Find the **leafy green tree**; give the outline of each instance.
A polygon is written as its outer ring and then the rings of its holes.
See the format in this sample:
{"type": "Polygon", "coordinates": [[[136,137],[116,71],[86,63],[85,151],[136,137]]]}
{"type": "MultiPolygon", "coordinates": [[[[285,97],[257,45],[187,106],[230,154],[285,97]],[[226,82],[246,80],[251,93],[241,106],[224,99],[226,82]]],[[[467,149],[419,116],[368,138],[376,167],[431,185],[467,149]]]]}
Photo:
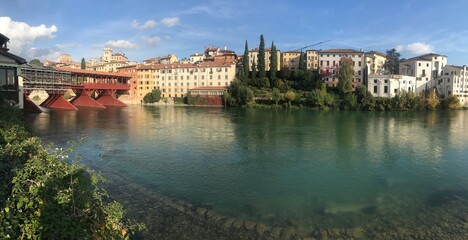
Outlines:
{"type": "Polygon", "coordinates": [[[391,49],[386,51],[386,61],[384,65],[384,67],[388,72],[390,74],[399,74],[400,53],[394,48],[391,49]]]}
{"type": "Polygon", "coordinates": [[[86,63],[84,58],[82,58],[81,61],[81,69],[86,69],[86,63]]]}
{"type": "Polygon", "coordinates": [[[459,98],[457,96],[453,95],[452,95],[443,100],[443,107],[446,109],[452,110],[456,110],[461,108],[461,104],[459,98]]]}
{"type": "Polygon", "coordinates": [[[266,76],[265,55],[265,46],[263,34],[260,37],[260,41],[258,53],[258,75],[261,79],[262,78],[266,76]]]}
{"type": "Polygon", "coordinates": [[[345,94],[340,106],[342,110],[347,110],[345,111],[352,110],[356,110],[359,108],[359,104],[357,98],[355,94],[351,92],[348,92],[350,93],[345,94]]]}
{"type": "Polygon", "coordinates": [[[337,85],[339,93],[345,94],[350,93],[352,90],[352,83],[354,75],[354,71],[353,62],[351,58],[347,58],[343,57],[342,59],[341,57],[341,65],[338,71],[338,79],[339,81],[337,85]]]}
{"type": "Polygon", "coordinates": [[[152,92],[148,93],[144,96],[143,101],[146,103],[152,103],[159,102],[161,98],[161,91],[158,89],[154,89],[152,92]]]}
{"type": "Polygon", "coordinates": [[[437,108],[439,106],[440,102],[440,101],[435,92],[435,89],[434,89],[432,90],[431,90],[426,101],[427,108],[432,110],[437,108]]]}
{"type": "Polygon", "coordinates": [[[284,94],[284,99],[287,103],[290,108],[291,106],[291,102],[295,100],[296,99],[296,95],[294,91],[289,91],[284,94]]]}
{"type": "Polygon", "coordinates": [[[355,91],[358,103],[360,103],[361,110],[374,111],[376,107],[376,102],[374,97],[367,89],[367,88],[362,85],[359,85],[356,89],[356,91],[355,91]]]}
{"type": "Polygon", "coordinates": [[[273,40],[272,42],[270,52],[270,62],[269,71],[270,85],[273,86],[273,81],[276,77],[277,73],[277,69],[278,63],[276,45],[275,47],[273,40]]]}
{"type": "Polygon", "coordinates": [[[279,101],[281,100],[282,96],[279,89],[275,88],[273,88],[272,93],[272,98],[275,103],[275,105],[278,105],[279,101]]]}
{"type": "Polygon", "coordinates": [[[39,66],[43,66],[43,63],[38,59],[34,59],[30,61],[29,60],[29,64],[39,66]]]}
{"type": "Polygon", "coordinates": [[[246,39],[245,44],[245,46],[244,53],[242,61],[244,76],[248,77],[250,72],[249,65],[249,56],[248,43],[246,39]]]}
{"type": "Polygon", "coordinates": [[[228,90],[228,94],[225,95],[226,102],[231,106],[242,106],[246,105],[252,101],[253,99],[253,92],[248,86],[243,83],[239,81],[233,81],[229,87],[228,90]]]}

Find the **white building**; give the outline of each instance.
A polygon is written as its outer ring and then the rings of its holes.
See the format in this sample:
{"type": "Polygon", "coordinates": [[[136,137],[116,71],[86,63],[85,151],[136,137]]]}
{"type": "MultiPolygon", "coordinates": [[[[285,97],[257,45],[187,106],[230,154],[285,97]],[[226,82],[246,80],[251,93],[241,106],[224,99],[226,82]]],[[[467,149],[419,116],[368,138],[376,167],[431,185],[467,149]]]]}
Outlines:
{"type": "Polygon", "coordinates": [[[407,92],[415,92],[416,88],[416,77],[400,75],[375,75],[373,74],[368,76],[368,80],[367,87],[368,91],[375,97],[382,97],[391,98],[395,96],[395,95],[404,91],[407,92]]]}
{"type": "Polygon", "coordinates": [[[416,92],[418,93],[422,92],[426,89],[430,89],[436,86],[436,82],[435,79],[441,75],[443,67],[447,64],[447,56],[432,53],[411,58],[400,63],[399,73],[403,75],[416,77],[416,92]]]}
{"type": "MultiPolygon", "coordinates": [[[[255,62],[255,64],[258,68],[258,53],[259,49],[257,48],[255,48],[250,51],[249,52],[249,68],[251,72],[252,68],[253,62],[255,62]]],[[[265,71],[269,71],[270,70],[270,66],[271,52],[269,48],[265,48],[265,71]]],[[[277,70],[280,71],[281,61],[281,54],[279,50],[277,50],[277,70]]]]}
{"type": "Polygon", "coordinates": [[[453,95],[458,97],[460,99],[460,103],[464,106],[468,106],[468,76],[467,67],[463,66],[445,65],[442,72],[441,76],[437,78],[437,89],[439,93],[446,97],[453,95]]]}
{"type": "Polygon", "coordinates": [[[327,87],[336,87],[338,83],[338,71],[341,64],[342,58],[349,58],[353,61],[354,71],[355,74],[352,83],[353,89],[357,86],[363,83],[363,79],[364,69],[366,65],[365,62],[365,54],[363,51],[359,51],[351,49],[330,49],[326,50],[321,50],[318,52],[319,58],[319,67],[320,73],[327,87]]]}

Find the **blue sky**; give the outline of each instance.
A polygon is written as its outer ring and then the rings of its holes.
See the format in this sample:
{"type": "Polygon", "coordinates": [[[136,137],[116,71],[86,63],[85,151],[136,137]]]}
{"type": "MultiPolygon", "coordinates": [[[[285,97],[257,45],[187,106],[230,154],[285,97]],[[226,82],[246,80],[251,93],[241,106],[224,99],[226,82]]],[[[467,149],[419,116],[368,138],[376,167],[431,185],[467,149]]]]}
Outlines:
{"type": "Polygon", "coordinates": [[[70,53],[76,62],[83,57],[87,59],[100,56],[104,47],[111,47],[116,52],[123,52],[134,62],[171,53],[175,53],[181,59],[193,53],[201,52],[209,45],[220,47],[226,46],[242,55],[246,39],[250,48],[258,47],[260,34],[264,35],[267,47],[273,40],[280,51],[294,50],[312,44],[326,40],[332,41],[312,47],[316,49],[345,48],[384,51],[396,47],[405,58],[432,52],[448,55],[450,64],[459,65],[468,64],[468,1],[464,0],[441,1],[425,0],[397,0],[391,1],[371,0],[353,1],[347,0],[323,1],[297,1],[257,0],[216,1],[186,0],[173,1],[129,0],[70,1],[66,0],[0,0],[0,32],[10,37],[10,51],[28,59],[36,58],[56,60],[60,53],[70,53]]]}

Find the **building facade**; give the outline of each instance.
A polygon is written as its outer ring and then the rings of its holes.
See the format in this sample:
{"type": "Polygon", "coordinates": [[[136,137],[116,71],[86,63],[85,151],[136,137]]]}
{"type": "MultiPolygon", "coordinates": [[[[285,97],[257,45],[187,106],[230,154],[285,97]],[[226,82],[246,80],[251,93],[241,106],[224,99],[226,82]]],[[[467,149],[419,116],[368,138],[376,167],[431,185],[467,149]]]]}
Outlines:
{"type": "Polygon", "coordinates": [[[134,72],[134,77],[130,80],[131,86],[131,97],[133,102],[140,103],[145,95],[155,89],[159,89],[164,97],[172,98],[175,97],[184,97],[191,89],[199,87],[223,87],[227,88],[235,78],[236,74],[236,65],[235,61],[229,62],[214,62],[189,63],[185,64],[178,63],[168,64],[140,65],[133,68],[127,67],[118,69],[121,71],[134,72]]]}
{"type": "Polygon", "coordinates": [[[410,76],[416,77],[416,92],[419,93],[425,91],[425,89],[430,89],[436,87],[437,83],[435,79],[441,76],[444,66],[447,65],[448,57],[443,55],[431,53],[411,58],[400,63],[399,70],[400,74],[410,76]]]}
{"type": "Polygon", "coordinates": [[[386,75],[372,74],[368,76],[367,90],[375,97],[381,97],[392,98],[396,95],[403,92],[415,92],[416,88],[416,78],[411,76],[397,75],[386,75]]]}
{"type": "Polygon", "coordinates": [[[386,55],[380,52],[376,51],[370,51],[365,54],[365,63],[367,64],[368,72],[369,75],[379,74],[384,70],[384,66],[386,61],[386,55]]]}
{"type": "Polygon", "coordinates": [[[20,65],[25,64],[26,60],[20,57],[10,53],[7,45],[9,41],[9,38],[0,33],[0,94],[7,99],[13,101],[18,104],[21,109],[23,106],[23,85],[18,76],[21,72],[20,65]]]}
{"type": "Polygon", "coordinates": [[[464,106],[468,106],[468,76],[467,67],[463,66],[445,65],[441,74],[437,79],[437,83],[436,87],[439,93],[443,95],[443,97],[448,97],[453,95],[458,97],[460,99],[460,103],[464,106]]]}
{"type": "Polygon", "coordinates": [[[318,52],[319,58],[319,68],[324,84],[328,87],[336,87],[338,83],[338,73],[341,63],[342,58],[349,58],[353,61],[354,75],[353,79],[352,84],[353,89],[359,85],[363,83],[365,54],[363,51],[359,51],[351,49],[330,49],[326,50],[321,50],[318,52]]]}
{"type": "Polygon", "coordinates": [[[306,50],[306,61],[307,69],[310,70],[315,70],[319,68],[318,64],[319,64],[318,56],[318,51],[316,50],[306,50]]]}
{"type": "Polygon", "coordinates": [[[299,67],[301,52],[297,51],[286,51],[281,54],[282,58],[281,59],[281,67],[284,68],[288,68],[292,70],[296,70],[300,68],[299,67]]]}

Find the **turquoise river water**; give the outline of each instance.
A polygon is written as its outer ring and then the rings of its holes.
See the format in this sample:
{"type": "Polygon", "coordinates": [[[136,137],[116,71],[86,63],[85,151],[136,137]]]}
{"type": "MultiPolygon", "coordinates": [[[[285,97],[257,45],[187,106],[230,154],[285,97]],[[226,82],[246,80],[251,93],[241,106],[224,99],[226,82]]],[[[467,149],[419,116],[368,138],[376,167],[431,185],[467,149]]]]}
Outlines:
{"type": "Polygon", "coordinates": [[[404,226],[415,229],[425,225],[456,226],[458,235],[467,233],[468,185],[468,111],[446,112],[340,112],[332,111],[237,109],[178,107],[131,106],[124,108],[113,108],[104,110],[84,109],[77,111],[52,111],[26,117],[34,133],[42,138],[59,146],[68,146],[68,140],[83,140],[76,148],[82,162],[99,171],[110,181],[120,176],[155,193],[215,211],[224,216],[277,226],[311,226],[328,229],[386,225],[404,226]]]}

